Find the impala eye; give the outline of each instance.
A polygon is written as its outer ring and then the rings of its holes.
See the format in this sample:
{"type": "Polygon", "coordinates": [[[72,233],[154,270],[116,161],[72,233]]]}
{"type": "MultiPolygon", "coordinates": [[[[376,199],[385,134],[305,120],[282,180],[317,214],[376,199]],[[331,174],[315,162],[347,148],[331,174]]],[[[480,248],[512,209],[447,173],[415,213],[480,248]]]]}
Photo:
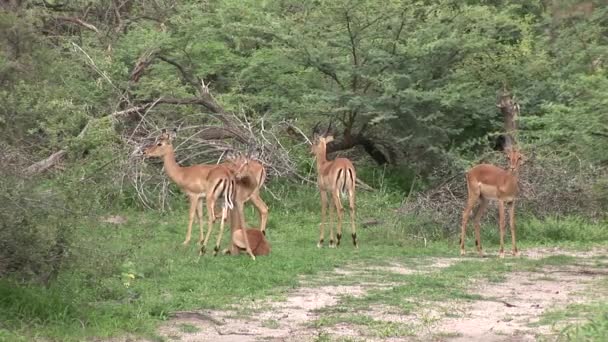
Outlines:
{"type": "Polygon", "coordinates": [[[162,143],[158,143],[157,146],[162,146],[162,143]]]}

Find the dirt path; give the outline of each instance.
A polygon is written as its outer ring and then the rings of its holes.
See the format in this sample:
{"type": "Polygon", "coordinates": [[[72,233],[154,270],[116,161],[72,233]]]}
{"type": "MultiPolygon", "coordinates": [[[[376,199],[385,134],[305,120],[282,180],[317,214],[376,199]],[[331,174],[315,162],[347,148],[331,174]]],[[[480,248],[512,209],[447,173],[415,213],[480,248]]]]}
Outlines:
{"type": "Polygon", "coordinates": [[[190,341],[309,341],[317,340],[414,341],[426,340],[441,341],[535,341],[538,335],[550,336],[556,332],[549,326],[530,326],[538,322],[544,312],[588,300],[585,293],[591,283],[608,276],[605,264],[598,266],[597,261],[590,258],[600,255],[607,255],[605,249],[586,252],[570,252],[553,249],[531,249],[525,253],[528,258],[533,259],[559,254],[577,257],[576,265],[549,266],[534,272],[516,272],[507,274],[506,278],[497,282],[479,281],[473,283],[468,292],[472,295],[479,295],[480,300],[417,303],[417,309],[407,314],[394,308],[375,304],[365,309],[364,316],[374,318],[371,324],[382,330],[390,330],[386,336],[371,335],[365,325],[371,322],[337,322],[320,326],[314,323],[324,318],[323,311],[332,310],[338,312],[356,310],[340,304],[344,296],[361,297],[373,290],[389,290],[393,286],[402,284],[382,278],[382,274],[405,276],[436,271],[462,260],[457,258],[427,258],[422,265],[413,266],[392,262],[382,265],[353,265],[311,278],[301,278],[301,287],[288,293],[285,301],[262,301],[248,312],[228,311],[213,311],[182,313],[161,327],[159,334],[171,340],[190,341]]]}
{"type": "Polygon", "coordinates": [[[536,341],[538,335],[549,337],[559,332],[547,324],[535,326],[543,313],[549,310],[563,308],[570,304],[583,303],[589,299],[585,292],[593,282],[607,276],[608,272],[588,265],[545,267],[541,272],[518,272],[509,274],[505,280],[497,283],[490,283],[486,281],[479,282],[473,286],[471,293],[481,295],[485,300],[477,300],[465,305],[456,305],[454,309],[463,312],[462,316],[442,319],[432,326],[436,336],[441,336],[436,340],[463,341],[536,341]]]}
{"type": "MultiPolygon", "coordinates": [[[[237,312],[221,311],[210,311],[180,314],[160,329],[160,334],[171,339],[182,341],[193,341],[242,342],[263,340],[268,341],[311,341],[325,334],[323,330],[311,327],[310,323],[319,318],[319,309],[335,306],[343,296],[359,297],[373,289],[381,289],[393,285],[389,282],[375,282],[371,280],[377,277],[377,272],[390,272],[401,275],[433,271],[453,264],[458,259],[436,258],[428,258],[424,265],[413,267],[395,262],[371,267],[360,265],[352,265],[347,268],[340,268],[312,279],[305,278],[301,279],[301,287],[289,293],[285,301],[260,303],[247,317],[239,316],[237,312]],[[354,278],[364,280],[358,284],[338,285],[326,285],[354,278]]],[[[342,335],[357,333],[358,329],[346,327],[342,335]]]]}

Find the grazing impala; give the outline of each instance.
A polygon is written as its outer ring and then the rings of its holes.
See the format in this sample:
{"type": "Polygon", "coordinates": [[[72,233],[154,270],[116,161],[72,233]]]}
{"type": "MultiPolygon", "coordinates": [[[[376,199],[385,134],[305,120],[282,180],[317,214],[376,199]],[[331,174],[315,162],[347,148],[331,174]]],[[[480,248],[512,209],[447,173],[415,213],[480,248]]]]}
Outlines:
{"type": "MultiPolygon", "coordinates": [[[[227,155],[225,164],[235,173],[236,179],[236,191],[237,201],[244,203],[250,200],[258,211],[260,218],[259,227],[264,236],[268,218],[268,207],[262,199],[260,195],[260,190],[264,183],[266,178],[266,171],[262,163],[250,157],[235,153],[227,155]]],[[[239,209],[243,209],[242,205],[239,209]]]]}
{"type": "MultiPolygon", "coordinates": [[[[165,171],[170,178],[187,194],[190,202],[188,228],[184,245],[188,244],[190,240],[193,221],[196,213],[199,221],[200,230],[199,243],[202,243],[201,254],[205,252],[206,246],[213,229],[215,218],[214,210],[216,201],[223,195],[222,218],[227,217],[227,210],[234,208],[235,186],[234,174],[227,167],[220,165],[197,165],[182,167],[177,164],[172,142],[176,134],[175,129],[170,133],[163,129],[155,144],[145,149],[142,154],[147,157],[162,157],[165,171]],[[204,239],[202,198],[206,198],[206,204],[208,212],[208,234],[204,239]]],[[[218,252],[224,228],[224,219],[220,220],[220,230],[214,252],[214,256],[218,252]]],[[[253,259],[255,258],[249,246],[247,238],[245,236],[246,250],[253,259]]]]}
{"type": "Polygon", "coordinates": [[[505,211],[505,202],[510,205],[510,218],[509,216],[512,244],[512,252],[514,256],[519,254],[516,246],[515,225],[515,200],[519,190],[518,183],[518,171],[524,157],[515,148],[509,148],[506,152],[510,167],[506,170],[490,164],[480,164],[470,169],[466,174],[468,197],[467,203],[462,216],[462,222],[460,244],[461,255],[465,255],[465,236],[468,219],[471,212],[478,200],[482,200],[474,219],[475,235],[477,250],[480,256],[483,256],[480,238],[480,220],[487,206],[489,200],[497,200],[499,209],[500,248],[499,257],[504,258],[505,211]]]}
{"type": "Polygon", "coordinates": [[[318,135],[318,123],[313,130],[313,140],[311,148],[311,152],[315,155],[318,176],[317,181],[321,199],[321,212],[320,235],[319,241],[317,246],[322,247],[324,239],[324,229],[326,210],[327,206],[329,210],[330,238],[329,247],[332,247],[339,246],[342,235],[342,223],[344,212],[340,198],[340,194],[344,195],[347,191],[349,200],[351,225],[351,234],[354,246],[358,247],[355,224],[355,184],[356,176],[354,167],[350,160],[343,158],[337,158],[331,162],[326,159],[326,151],[327,143],[333,141],[333,135],[330,134],[331,126],[331,122],[327,129],[323,135],[318,135]],[[333,217],[333,208],[335,207],[337,214],[337,236],[336,245],[334,246],[333,217]],[[328,203],[327,192],[332,198],[332,203],[328,203]]]}

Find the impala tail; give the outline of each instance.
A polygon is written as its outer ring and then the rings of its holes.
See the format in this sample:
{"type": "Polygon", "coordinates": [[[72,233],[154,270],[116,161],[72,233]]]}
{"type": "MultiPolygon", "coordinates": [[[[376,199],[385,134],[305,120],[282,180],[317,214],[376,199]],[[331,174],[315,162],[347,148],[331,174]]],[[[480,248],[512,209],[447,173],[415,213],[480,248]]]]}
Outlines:
{"type": "Polygon", "coordinates": [[[341,196],[344,198],[346,197],[349,183],[350,183],[354,189],[354,185],[355,182],[354,177],[354,173],[352,169],[350,168],[341,168],[338,172],[336,179],[336,185],[338,189],[340,189],[341,196]]]}
{"type": "Polygon", "coordinates": [[[224,206],[229,209],[232,210],[234,207],[235,187],[235,181],[231,179],[226,179],[225,185],[226,183],[227,187],[226,185],[223,190],[224,198],[224,206]]]}

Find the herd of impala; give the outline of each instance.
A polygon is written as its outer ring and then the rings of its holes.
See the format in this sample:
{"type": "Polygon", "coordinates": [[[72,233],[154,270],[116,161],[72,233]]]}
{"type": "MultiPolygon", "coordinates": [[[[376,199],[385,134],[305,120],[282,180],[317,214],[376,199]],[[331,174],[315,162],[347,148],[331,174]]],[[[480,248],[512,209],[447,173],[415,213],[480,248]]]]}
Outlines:
{"type": "MultiPolygon", "coordinates": [[[[200,233],[198,241],[201,245],[200,254],[204,254],[215,223],[219,218],[220,228],[214,249],[214,256],[219,252],[224,229],[224,224],[228,217],[231,230],[231,248],[225,252],[237,254],[244,250],[254,261],[256,255],[266,255],[270,253],[270,246],[265,237],[265,233],[268,216],[268,208],[260,196],[260,190],[266,178],[266,172],[262,163],[252,158],[237,154],[228,154],[224,163],[209,165],[197,165],[182,167],[176,161],[172,141],[176,135],[175,130],[169,132],[164,128],[153,145],[147,147],[142,151],[145,157],[162,157],[166,174],[187,194],[190,203],[188,226],[184,245],[188,244],[191,238],[192,227],[195,217],[199,220],[200,233]],[[259,229],[248,229],[244,219],[243,205],[250,200],[256,208],[260,216],[259,229]],[[207,206],[208,230],[206,237],[203,228],[203,198],[207,206]],[[215,206],[219,199],[222,203],[220,216],[216,215],[215,206]]],[[[466,174],[468,197],[467,203],[462,215],[460,246],[461,255],[465,254],[465,237],[467,222],[476,203],[482,201],[474,217],[475,238],[478,254],[482,255],[480,236],[480,220],[487,206],[489,200],[497,200],[499,208],[500,246],[499,256],[504,258],[505,203],[510,205],[509,219],[512,241],[512,254],[519,255],[516,245],[514,207],[518,190],[518,170],[524,159],[515,147],[505,150],[508,161],[508,170],[489,164],[479,164],[469,170],[466,174]]],[[[311,150],[316,160],[317,180],[321,201],[321,213],[320,234],[317,246],[322,247],[325,235],[326,213],[329,217],[329,247],[338,247],[342,236],[342,223],[344,212],[340,197],[348,195],[350,213],[352,243],[357,249],[358,245],[355,223],[355,193],[356,175],[354,166],[349,159],[343,158],[328,161],[326,157],[326,145],[333,140],[331,125],[321,135],[317,125],[314,129],[311,150]],[[337,217],[336,235],[334,240],[333,217],[335,209],[337,217]]]]}

